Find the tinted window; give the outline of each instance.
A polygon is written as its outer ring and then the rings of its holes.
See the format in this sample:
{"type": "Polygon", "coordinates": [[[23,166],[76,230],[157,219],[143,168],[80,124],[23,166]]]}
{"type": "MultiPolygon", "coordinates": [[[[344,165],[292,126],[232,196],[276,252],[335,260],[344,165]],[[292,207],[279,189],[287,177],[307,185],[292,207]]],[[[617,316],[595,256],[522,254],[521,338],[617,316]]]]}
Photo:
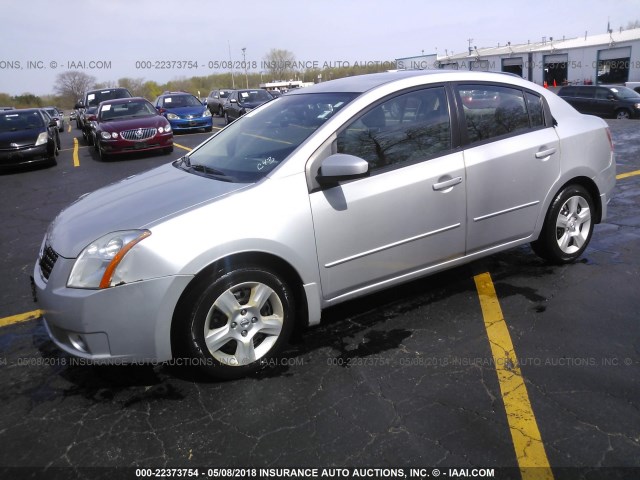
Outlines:
{"type": "Polygon", "coordinates": [[[338,135],[337,144],[338,152],[354,155],[368,161],[372,170],[401,162],[423,160],[451,148],[451,137],[450,118],[444,88],[438,87],[407,93],[393,98],[370,110],[350,124],[338,135]]]}
{"type": "Polygon", "coordinates": [[[128,90],[124,89],[112,89],[110,90],[103,90],[91,92],[87,94],[86,105],[87,107],[92,106],[97,106],[103,101],[116,99],[123,98],[130,98],[131,96],[128,90]]]}
{"type": "Polygon", "coordinates": [[[594,91],[595,89],[591,87],[576,87],[576,92],[575,96],[581,98],[594,98],[594,91]]]}
{"type": "Polygon", "coordinates": [[[488,85],[462,85],[458,87],[462,101],[468,138],[471,143],[485,140],[495,137],[527,130],[529,129],[529,120],[524,97],[522,91],[514,88],[488,85]]]}
{"type": "Polygon", "coordinates": [[[534,94],[527,92],[525,95],[527,103],[527,107],[529,115],[532,128],[544,126],[545,124],[543,104],[542,98],[534,94]]]}
{"type": "Polygon", "coordinates": [[[576,88],[574,87],[562,87],[558,94],[560,96],[575,96],[576,92],[576,88]]]}
{"type": "Polygon", "coordinates": [[[598,99],[607,99],[607,95],[612,95],[612,93],[609,89],[603,88],[597,88],[595,98],[598,99]]]}
{"type": "Polygon", "coordinates": [[[22,112],[12,113],[11,111],[7,111],[0,114],[0,133],[34,129],[43,127],[44,125],[43,119],[39,113],[34,111],[28,112],[22,112]]]}
{"type": "Polygon", "coordinates": [[[202,104],[195,96],[191,95],[173,95],[164,97],[161,101],[162,106],[167,109],[184,107],[195,106],[202,106],[202,104]]]}

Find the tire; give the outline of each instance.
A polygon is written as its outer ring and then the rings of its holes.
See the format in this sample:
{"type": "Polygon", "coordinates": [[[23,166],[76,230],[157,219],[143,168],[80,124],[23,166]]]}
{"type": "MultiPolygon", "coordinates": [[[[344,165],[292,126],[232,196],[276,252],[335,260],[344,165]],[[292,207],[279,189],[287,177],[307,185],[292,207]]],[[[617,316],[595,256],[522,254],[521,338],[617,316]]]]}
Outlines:
{"type": "Polygon", "coordinates": [[[214,127],[205,127],[204,130],[207,134],[208,133],[212,132],[213,128],[214,127]]]}
{"type": "Polygon", "coordinates": [[[544,225],[538,239],[531,244],[534,251],[541,257],[554,263],[561,264],[570,263],[576,260],[585,250],[592,236],[594,225],[594,202],[588,191],[580,185],[569,185],[558,194],[552,203],[546,216],[544,225]]]}
{"type": "Polygon", "coordinates": [[[97,145],[93,147],[95,147],[98,153],[99,160],[102,162],[107,162],[110,160],[111,156],[105,153],[101,147],[99,146],[101,145],[97,145]]]}
{"type": "Polygon", "coordinates": [[[218,109],[218,113],[217,113],[219,117],[223,117],[224,115],[224,111],[222,106],[220,105],[218,109]]]}
{"type": "Polygon", "coordinates": [[[170,154],[174,151],[174,147],[172,146],[163,149],[163,153],[166,155],[170,154]]]}
{"type": "Polygon", "coordinates": [[[624,109],[620,109],[616,111],[616,119],[630,119],[631,117],[630,113],[628,110],[624,109]]]}
{"type": "Polygon", "coordinates": [[[225,124],[228,125],[231,123],[231,120],[229,119],[228,112],[224,112],[224,114],[225,124]]]}
{"type": "Polygon", "coordinates": [[[227,272],[221,271],[193,293],[188,303],[187,321],[183,327],[187,354],[210,376],[221,379],[239,378],[257,370],[267,361],[279,353],[290,337],[293,327],[293,296],[287,284],[276,275],[259,267],[249,266],[236,266],[227,272]]]}

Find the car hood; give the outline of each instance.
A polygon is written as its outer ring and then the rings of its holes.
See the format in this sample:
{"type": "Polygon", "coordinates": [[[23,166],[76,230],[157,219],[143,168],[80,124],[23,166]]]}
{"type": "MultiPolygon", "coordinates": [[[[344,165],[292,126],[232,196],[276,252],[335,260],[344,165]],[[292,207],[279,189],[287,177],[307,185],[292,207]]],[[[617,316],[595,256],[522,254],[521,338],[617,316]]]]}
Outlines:
{"type": "Polygon", "coordinates": [[[207,107],[201,106],[189,106],[185,107],[180,107],[167,109],[166,113],[173,113],[180,116],[188,115],[192,115],[201,116],[205,111],[207,107]]]}
{"type": "Polygon", "coordinates": [[[16,144],[15,146],[21,147],[29,145],[34,145],[40,133],[44,131],[44,128],[33,128],[35,129],[18,130],[11,132],[0,132],[0,149],[7,149],[12,148],[12,143],[16,144]]]}
{"type": "Polygon", "coordinates": [[[167,126],[167,120],[163,117],[159,115],[153,115],[148,117],[128,118],[119,120],[101,121],[98,125],[101,130],[116,132],[140,128],[155,128],[167,126]]]}
{"type": "Polygon", "coordinates": [[[200,204],[208,202],[247,187],[247,185],[220,181],[189,173],[175,167],[171,163],[133,176],[83,196],[60,213],[49,229],[48,240],[53,249],[61,256],[67,258],[75,258],[89,244],[104,235],[116,231],[134,229],[149,228],[159,220],[200,204]]]}

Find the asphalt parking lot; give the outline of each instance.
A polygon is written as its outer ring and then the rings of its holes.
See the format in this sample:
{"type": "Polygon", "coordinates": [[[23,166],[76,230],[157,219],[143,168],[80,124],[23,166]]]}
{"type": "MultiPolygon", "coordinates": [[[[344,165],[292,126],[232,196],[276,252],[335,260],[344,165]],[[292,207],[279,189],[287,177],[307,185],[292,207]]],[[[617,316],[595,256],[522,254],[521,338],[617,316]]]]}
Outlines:
{"type": "MultiPolygon", "coordinates": [[[[219,383],[178,365],[96,366],[79,364],[59,351],[48,339],[31,298],[29,279],[46,227],[58,212],[85,192],[177,158],[209,136],[204,133],[177,135],[174,154],[134,157],[103,163],[74,128],[61,134],[63,148],[56,167],[0,174],[1,217],[0,364],[0,478],[113,478],[113,472],[103,467],[166,468],[365,468],[421,467],[429,477],[436,467],[443,476],[458,476],[455,469],[496,469],[495,478],[521,478],[518,456],[527,456],[531,445],[541,443],[554,478],[640,478],[640,213],[640,122],[610,120],[620,175],[605,224],[597,226],[589,248],[577,263],[560,267],[545,264],[525,246],[325,311],[322,324],[299,335],[281,360],[248,379],[219,383]],[[504,318],[541,441],[533,439],[519,452],[506,393],[500,384],[479,288],[481,279],[491,279],[504,318]]],[[[541,465],[527,478],[549,478],[541,465]]]]}

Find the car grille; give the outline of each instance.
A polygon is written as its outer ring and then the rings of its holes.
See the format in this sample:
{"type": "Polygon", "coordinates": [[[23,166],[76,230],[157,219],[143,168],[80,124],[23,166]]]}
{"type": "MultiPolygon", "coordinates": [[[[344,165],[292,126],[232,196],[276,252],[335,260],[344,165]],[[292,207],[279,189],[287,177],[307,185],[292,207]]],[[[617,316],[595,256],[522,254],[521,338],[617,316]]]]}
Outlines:
{"type": "Polygon", "coordinates": [[[50,245],[46,245],[44,249],[41,257],[39,261],[40,269],[44,278],[48,280],[52,270],[58,258],[58,254],[52,249],[50,245]]]}
{"type": "Polygon", "coordinates": [[[127,140],[134,141],[140,141],[148,139],[153,137],[156,133],[156,128],[138,128],[140,129],[135,129],[123,131],[120,133],[121,137],[127,140]]]}

